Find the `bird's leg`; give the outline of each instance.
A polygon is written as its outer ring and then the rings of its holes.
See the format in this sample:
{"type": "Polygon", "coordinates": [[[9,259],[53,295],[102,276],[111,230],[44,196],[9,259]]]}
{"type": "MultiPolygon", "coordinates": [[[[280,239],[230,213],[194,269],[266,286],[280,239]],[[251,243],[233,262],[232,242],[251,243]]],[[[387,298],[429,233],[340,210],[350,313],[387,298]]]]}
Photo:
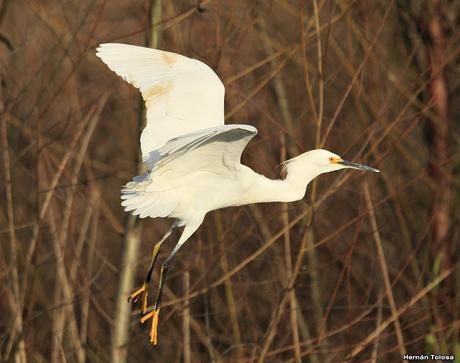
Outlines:
{"type": "Polygon", "coordinates": [[[160,250],[160,247],[164,241],[163,239],[156,243],[153,249],[151,263],[145,280],[141,287],[130,295],[128,298],[128,301],[133,301],[134,304],[140,299],[142,299],[142,305],[141,310],[144,315],[147,309],[148,288],[151,277],[156,260],[160,250]]]}
{"type": "Polygon", "coordinates": [[[160,276],[159,289],[156,301],[154,307],[152,311],[141,318],[141,323],[143,323],[151,318],[152,318],[152,322],[150,336],[150,340],[153,345],[157,345],[157,333],[158,323],[162,293],[163,293],[164,284],[171,259],[173,255],[171,255],[165,262],[162,266],[160,276]]]}
{"type": "Polygon", "coordinates": [[[173,229],[177,227],[177,223],[174,223],[172,227],[165,234],[160,241],[155,244],[153,249],[152,256],[149,269],[145,280],[140,289],[139,289],[134,292],[128,297],[128,301],[137,302],[141,297],[143,300],[141,310],[144,315],[147,309],[148,288],[151,278],[155,263],[159,253],[162,244],[169,236],[172,233],[173,229]]]}
{"type": "Polygon", "coordinates": [[[151,318],[152,318],[152,322],[150,334],[150,341],[153,345],[157,345],[157,332],[160,309],[161,300],[165,281],[168,269],[174,256],[185,241],[192,235],[202,222],[202,218],[198,219],[196,223],[191,225],[186,225],[182,234],[178,242],[171,253],[168,257],[164,262],[162,266],[160,275],[159,288],[157,298],[152,311],[141,318],[141,323],[143,323],[151,318]]]}

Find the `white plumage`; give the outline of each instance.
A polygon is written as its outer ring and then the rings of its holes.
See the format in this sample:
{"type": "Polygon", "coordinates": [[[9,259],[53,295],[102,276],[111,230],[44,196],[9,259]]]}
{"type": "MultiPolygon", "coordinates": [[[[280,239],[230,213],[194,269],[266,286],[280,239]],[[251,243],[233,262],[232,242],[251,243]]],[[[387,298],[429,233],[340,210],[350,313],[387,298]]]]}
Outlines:
{"type": "Polygon", "coordinates": [[[169,141],[162,147],[156,150],[156,162],[148,172],[128,183],[122,191],[122,204],[127,211],[134,210],[133,214],[143,217],[165,217],[169,216],[180,220],[180,224],[184,224],[198,218],[202,220],[208,211],[228,206],[235,205],[242,186],[235,183],[228,185],[224,194],[220,189],[214,198],[210,198],[213,194],[213,186],[219,185],[224,188],[223,182],[232,179],[232,175],[244,169],[240,162],[240,157],[245,146],[258,131],[253,127],[248,125],[224,125],[187,134],[169,141]],[[228,198],[233,189],[235,198],[228,198]],[[226,200],[221,200],[222,195],[226,200]]]}
{"type": "Polygon", "coordinates": [[[150,270],[142,287],[130,296],[135,300],[144,295],[143,312],[147,309],[148,286],[153,268],[160,246],[175,227],[184,226],[183,232],[172,252],[163,264],[158,295],[153,311],[142,318],[142,322],[152,317],[151,341],[156,345],[156,329],[163,286],[168,265],[179,248],[198,228],[209,211],[225,207],[264,202],[289,202],[304,198],[308,183],[319,174],[347,168],[375,171],[379,170],[343,160],[335,154],[325,150],[314,150],[300,155],[286,162],[287,177],[282,180],[271,180],[240,163],[241,155],[248,142],[257,134],[257,129],[248,125],[224,125],[224,86],[214,71],[202,62],[169,52],[124,44],[101,44],[96,54],[115,72],[140,90],[145,101],[147,110],[147,124],[141,135],[141,147],[143,159],[149,169],[146,173],[136,177],[122,189],[122,205],[128,210],[141,217],[171,217],[177,220],[163,238],[155,246],[150,270]]]}
{"type": "Polygon", "coordinates": [[[215,126],[224,125],[224,86],[212,69],[202,62],[169,52],[137,46],[113,43],[101,44],[97,51],[97,55],[113,71],[141,91],[147,110],[147,123],[141,137],[141,147],[143,159],[148,165],[155,163],[155,154],[150,154],[158,149],[171,139],[181,136],[187,133],[215,126]]]}

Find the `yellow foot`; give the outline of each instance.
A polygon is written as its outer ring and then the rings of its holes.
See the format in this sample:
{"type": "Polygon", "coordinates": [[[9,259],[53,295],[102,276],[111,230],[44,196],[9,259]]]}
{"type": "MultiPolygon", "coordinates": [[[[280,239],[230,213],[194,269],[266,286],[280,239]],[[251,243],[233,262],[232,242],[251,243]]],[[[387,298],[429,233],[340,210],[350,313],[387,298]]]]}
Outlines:
{"type": "Polygon", "coordinates": [[[158,323],[160,308],[156,309],[155,309],[141,318],[141,323],[143,323],[151,318],[152,318],[152,322],[150,334],[150,341],[153,345],[157,345],[157,338],[158,334],[157,333],[158,323]]]}
{"type": "Polygon", "coordinates": [[[147,284],[144,282],[141,288],[132,293],[128,298],[128,302],[132,300],[134,304],[137,301],[141,298],[143,299],[142,308],[142,312],[144,315],[147,309],[147,301],[148,293],[147,284]]]}

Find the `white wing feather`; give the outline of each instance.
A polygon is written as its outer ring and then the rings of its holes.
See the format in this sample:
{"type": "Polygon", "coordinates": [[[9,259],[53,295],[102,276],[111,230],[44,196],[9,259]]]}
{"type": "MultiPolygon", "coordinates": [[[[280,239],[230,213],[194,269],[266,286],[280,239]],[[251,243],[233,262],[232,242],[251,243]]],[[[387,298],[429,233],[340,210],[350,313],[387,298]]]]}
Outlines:
{"type": "Polygon", "coordinates": [[[217,174],[221,174],[233,172],[241,167],[240,161],[242,153],[246,145],[257,133],[257,129],[251,125],[231,124],[200,130],[168,141],[163,147],[158,150],[158,160],[151,172],[151,177],[157,185],[158,179],[162,177],[166,174],[170,181],[176,179],[183,183],[183,178],[192,173],[198,171],[205,171],[217,174]]]}
{"type": "Polygon", "coordinates": [[[141,176],[135,177],[133,181],[127,184],[122,191],[122,204],[126,211],[133,211],[133,214],[143,217],[164,217],[172,213],[178,203],[183,196],[177,193],[177,189],[193,180],[198,173],[208,173],[233,176],[241,166],[240,160],[242,152],[247,144],[257,133],[257,129],[251,126],[234,124],[215,127],[187,134],[171,140],[158,150],[158,160],[152,171],[148,172],[141,176]]]}
{"type": "Polygon", "coordinates": [[[115,43],[101,44],[97,50],[97,55],[110,69],[140,90],[145,101],[147,110],[147,124],[141,135],[141,147],[143,159],[151,169],[157,160],[158,154],[157,150],[170,140],[191,132],[224,124],[224,86],[212,69],[202,62],[173,53],[149,48],[115,43]]]}

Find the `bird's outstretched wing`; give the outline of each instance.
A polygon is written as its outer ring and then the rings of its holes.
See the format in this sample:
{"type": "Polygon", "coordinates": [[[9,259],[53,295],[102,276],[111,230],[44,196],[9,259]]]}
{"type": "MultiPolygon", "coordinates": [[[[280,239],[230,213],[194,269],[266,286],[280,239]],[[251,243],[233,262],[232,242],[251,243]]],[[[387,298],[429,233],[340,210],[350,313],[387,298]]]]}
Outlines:
{"type": "Polygon", "coordinates": [[[166,217],[173,211],[177,203],[183,196],[176,194],[178,190],[189,182],[193,183],[193,178],[202,173],[210,173],[220,175],[234,175],[233,171],[241,167],[240,161],[241,155],[246,145],[257,133],[257,129],[251,126],[234,124],[215,127],[187,134],[171,140],[158,150],[158,160],[153,169],[145,174],[137,176],[122,189],[122,204],[126,211],[131,211],[142,218],[149,216],[153,218],[158,217],[166,217]]]}
{"type": "Polygon", "coordinates": [[[224,87],[219,78],[210,67],[200,61],[173,53],[144,47],[113,43],[106,43],[99,46],[97,50],[97,55],[110,69],[140,90],[145,101],[147,110],[147,124],[141,135],[141,147],[143,159],[151,169],[157,160],[158,154],[157,150],[170,140],[195,131],[217,126],[224,125],[224,87]]]}
{"type": "Polygon", "coordinates": [[[257,133],[257,129],[249,125],[233,124],[231,125],[224,125],[206,129],[187,134],[171,140],[158,150],[158,160],[153,169],[150,173],[150,177],[153,182],[149,188],[163,188],[163,179],[168,183],[168,189],[176,181],[184,184],[184,178],[197,172],[210,172],[216,174],[224,174],[232,172],[241,167],[240,161],[242,153],[247,144],[257,133]]]}

